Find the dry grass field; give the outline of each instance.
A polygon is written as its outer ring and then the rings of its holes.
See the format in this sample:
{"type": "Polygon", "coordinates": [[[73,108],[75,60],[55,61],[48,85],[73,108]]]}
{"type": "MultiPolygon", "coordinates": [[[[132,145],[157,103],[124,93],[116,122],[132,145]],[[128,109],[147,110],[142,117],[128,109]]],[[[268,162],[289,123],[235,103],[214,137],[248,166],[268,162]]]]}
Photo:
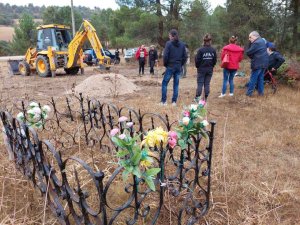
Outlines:
{"type": "MultiPolygon", "coordinates": [[[[199,224],[222,225],[226,224],[237,225],[293,225],[300,224],[300,122],[300,84],[292,88],[280,85],[276,94],[272,94],[267,91],[264,97],[255,96],[250,99],[244,95],[245,90],[238,86],[245,84],[248,78],[235,77],[235,97],[218,98],[221,90],[222,80],[222,71],[217,67],[211,83],[211,93],[209,97],[207,106],[209,119],[217,120],[213,157],[212,182],[211,194],[212,206],[209,212],[199,224]]],[[[1,139],[0,161],[0,224],[31,224],[59,224],[49,211],[44,209],[44,200],[36,190],[22,176],[9,160],[1,139]]],[[[130,94],[107,99],[121,107],[125,105],[135,108],[141,108],[143,112],[156,112],[170,115],[171,120],[176,120],[181,112],[183,106],[191,103],[194,97],[196,86],[196,71],[193,67],[188,67],[188,77],[180,81],[180,95],[177,107],[171,107],[170,102],[172,91],[172,80],[169,85],[168,94],[169,105],[164,107],[158,105],[160,98],[160,87],[162,67],[158,69],[158,76],[151,79],[147,68],[146,76],[141,78],[137,76],[137,66],[131,65],[117,65],[112,71],[122,74],[142,87],[140,91],[130,94]]],[[[0,61],[0,104],[1,108],[26,96],[37,99],[54,96],[63,96],[74,84],[78,84],[95,73],[92,68],[86,68],[86,75],[70,76],[62,74],[54,78],[42,78],[35,76],[25,77],[8,75],[7,64],[0,61]]]]}
{"type": "Polygon", "coordinates": [[[0,40],[7,41],[12,41],[14,32],[14,27],[8,26],[4,26],[0,25],[0,40]]]}

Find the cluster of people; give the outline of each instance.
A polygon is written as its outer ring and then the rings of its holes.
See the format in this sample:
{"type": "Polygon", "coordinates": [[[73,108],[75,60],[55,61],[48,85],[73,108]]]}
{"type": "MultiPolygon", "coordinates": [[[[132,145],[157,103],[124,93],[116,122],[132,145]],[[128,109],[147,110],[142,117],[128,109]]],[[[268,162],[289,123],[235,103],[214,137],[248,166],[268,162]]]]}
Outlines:
{"type": "Polygon", "coordinates": [[[154,75],[154,67],[158,60],[158,55],[157,50],[156,50],[154,45],[151,45],[150,47],[149,54],[147,51],[144,45],[141,45],[138,49],[135,55],[135,58],[138,60],[139,64],[139,76],[145,75],[144,74],[144,68],[147,60],[146,60],[149,55],[149,59],[150,73],[152,75],[154,75]]]}
{"type": "MultiPolygon", "coordinates": [[[[249,35],[249,46],[246,52],[247,56],[251,59],[251,72],[250,79],[247,85],[246,96],[252,96],[255,89],[257,89],[259,95],[264,95],[264,75],[267,69],[273,74],[275,74],[277,69],[280,67],[285,60],[281,54],[277,51],[274,44],[260,37],[259,33],[256,31],[252,31],[249,35]]],[[[160,105],[167,105],[167,87],[170,80],[173,76],[173,90],[172,105],[175,106],[178,98],[179,80],[182,68],[186,63],[187,59],[187,53],[185,44],[181,41],[179,39],[177,30],[172,29],[169,33],[169,41],[166,43],[163,58],[166,69],[162,84],[162,95],[160,105]]],[[[203,46],[199,48],[195,57],[195,65],[197,69],[197,88],[195,98],[199,99],[202,94],[202,90],[204,87],[204,94],[203,99],[207,101],[210,91],[210,84],[213,74],[213,70],[217,62],[217,57],[216,50],[211,46],[212,42],[212,38],[210,34],[206,34],[203,38],[203,46]]],[[[223,47],[221,53],[221,57],[223,72],[223,83],[220,98],[226,96],[226,90],[229,82],[229,96],[234,96],[234,83],[233,81],[244,55],[244,49],[237,45],[238,38],[235,36],[229,37],[229,44],[223,47]]]]}

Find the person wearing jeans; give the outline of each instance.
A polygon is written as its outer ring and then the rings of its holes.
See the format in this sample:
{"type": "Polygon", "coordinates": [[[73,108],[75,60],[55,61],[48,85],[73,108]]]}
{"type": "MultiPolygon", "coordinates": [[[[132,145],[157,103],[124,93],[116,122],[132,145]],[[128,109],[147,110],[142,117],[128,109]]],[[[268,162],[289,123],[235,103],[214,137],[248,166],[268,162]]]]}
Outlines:
{"type": "Polygon", "coordinates": [[[264,75],[265,69],[258,69],[256,70],[252,70],[250,79],[248,85],[248,89],[246,95],[248,96],[252,96],[253,91],[255,88],[257,83],[257,90],[260,96],[264,94],[264,75]]]}
{"type": "Polygon", "coordinates": [[[226,96],[226,91],[228,82],[229,82],[230,88],[230,92],[229,96],[233,96],[234,94],[234,84],[233,80],[236,73],[239,68],[239,63],[242,62],[244,49],[237,45],[237,37],[235,36],[231,36],[229,40],[229,44],[223,47],[222,51],[221,52],[221,59],[222,61],[227,53],[229,57],[229,61],[228,65],[225,65],[223,71],[223,81],[222,92],[220,96],[219,97],[221,98],[226,96]]]}
{"type": "Polygon", "coordinates": [[[246,53],[251,60],[251,73],[250,80],[248,85],[248,89],[246,93],[247,96],[252,96],[253,92],[255,88],[257,84],[258,90],[257,88],[258,94],[262,96],[264,93],[264,73],[267,68],[268,68],[269,58],[265,41],[262,39],[257,31],[252,31],[249,35],[250,46],[246,52],[246,53]]]}
{"type": "Polygon", "coordinates": [[[166,71],[163,79],[162,86],[162,95],[160,105],[166,105],[167,103],[167,87],[170,80],[173,76],[173,90],[172,105],[175,106],[177,101],[179,89],[179,78],[181,74],[181,69],[185,62],[186,62],[187,56],[185,46],[183,42],[179,41],[178,33],[177,30],[173,29],[169,31],[169,38],[170,40],[166,43],[164,53],[163,55],[164,65],[166,67],[166,71]]]}
{"type": "Polygon", "coordinates": [[[224,67],[223,72],[223,81],[222,94],[218,97],[224,97],[226,94],[227,84],[229,81],[230,90],[230,94],[228,95],[233,96],[234,94],[234,81],[233,83],[234,77],[235,75],[237,70],[231,69],[225,69],[224,67]]]}
{"type": "MultiPolygon", "coordinates": [[[[161,101],[162,103],[166,103],[167,97],[167,87],[170,80],[173,76],[173,92],[172,103],[175,103],[177,102],[178,95],[179,89],[179,81],[181,73],[181,68],[179,67],[167,67],[166,70],[162,84],[162,96],[161,101]]],[[[176,104],[172,104],[174,105],[176,104]]]]}

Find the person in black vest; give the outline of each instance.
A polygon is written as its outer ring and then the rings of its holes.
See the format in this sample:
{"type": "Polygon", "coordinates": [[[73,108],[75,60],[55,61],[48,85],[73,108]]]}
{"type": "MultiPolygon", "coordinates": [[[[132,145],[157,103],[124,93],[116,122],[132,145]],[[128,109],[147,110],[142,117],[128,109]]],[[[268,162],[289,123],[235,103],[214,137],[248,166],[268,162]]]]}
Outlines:
{"type": "Polygon", "coordinates": [[[154,68],[156,61],[157,63],[158,57],[157,50],[156,50],[154,45],[151,45],[150,47],[149,56],[149,60],[150,72],[150,76],[151,74],[154,75],[154,68]]]}
{"type": "Polygon", "coordinates": [[[205,96],[204,98],[206,101],[208,97],[210,92],[210,83],[213,73],[213,69],[216,64],[217,60],[216,50],[215,49],[211,47],[211,44],[212,38],[210,34],[206,34],[203,38],[203,47],[201,47],[198,51],[196,56],[195,57],[195,65],[197,69],[197,82],[196,99],[197,99],[201,96],[202,92],[203,85],[204,87],[205,96]]]}

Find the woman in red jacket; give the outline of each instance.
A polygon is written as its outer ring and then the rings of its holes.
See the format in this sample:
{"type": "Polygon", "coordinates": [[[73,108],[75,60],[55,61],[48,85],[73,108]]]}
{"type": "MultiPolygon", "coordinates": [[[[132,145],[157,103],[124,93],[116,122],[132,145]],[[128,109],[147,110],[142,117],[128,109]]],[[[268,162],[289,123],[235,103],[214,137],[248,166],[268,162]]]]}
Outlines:
{"type": "Polygon", "coordinates": [[[236,36],[232,36],[229,40],[229,44],[223,47],[221,54],[221,59],[222,61],[225,56],[225,54],[228,54],[229,58],[229,62],[227,66],[223,70],[223,83],[222,92],[220,96],[218,97],[222,98],[226,95],[227,83],[229,80],[230,88],[230,94],[228,95],[233,96],[234,94],[234,85],[233,80],[236,73],[239,68],[239,63],[242,61],[243,57],[244,49],[237,45],[237,38],[236,36]]]}
{"type": "Polygon", "coordinates": [[[141,75],[141,71],[143,76],[144,74],[144,66],[146,63],[146,58],[148,55],[148,53],[144,45],[141,45],[141,46],[137,51],[135,56],[136,58],[139,62],[139,75],[141,75]]]}

